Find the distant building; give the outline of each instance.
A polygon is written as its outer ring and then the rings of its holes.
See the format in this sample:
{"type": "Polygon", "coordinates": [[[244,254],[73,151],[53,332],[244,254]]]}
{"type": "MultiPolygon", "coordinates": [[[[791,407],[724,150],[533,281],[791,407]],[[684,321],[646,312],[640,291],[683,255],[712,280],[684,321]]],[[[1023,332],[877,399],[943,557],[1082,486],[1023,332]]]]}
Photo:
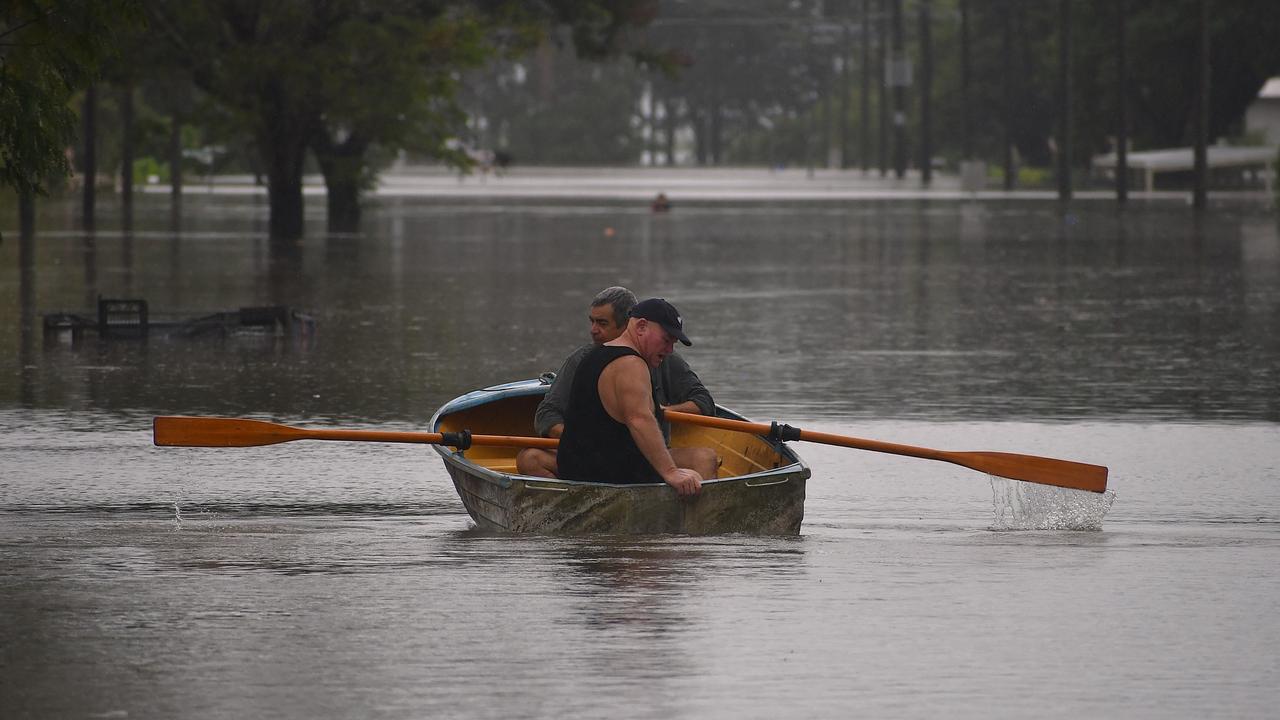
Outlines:
{"type": "Polygon", "coordinates": [[[1280,146],[1280,77],[1272,77],[1265,84],[1255,100],[1246,110],[1245,119],[1246,132],[1252,134],[1256,133],[1265,139],[1266,144],[1273,146],[1280,146]]]}

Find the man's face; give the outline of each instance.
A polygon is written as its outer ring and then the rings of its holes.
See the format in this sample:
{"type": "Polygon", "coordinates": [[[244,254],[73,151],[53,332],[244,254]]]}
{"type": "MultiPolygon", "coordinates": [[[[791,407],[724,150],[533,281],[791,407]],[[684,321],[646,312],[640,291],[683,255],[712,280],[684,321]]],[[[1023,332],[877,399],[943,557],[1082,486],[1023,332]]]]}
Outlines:
{"type": "Polygon", "coordinates": [[[650,367],[657,368],[665,358],[674,352],[675,337],[669,333],[658,323],[646,320],[641,320],[638,326],[639,344],[638,350],[650,367]]]}
{"type": "Polygon", "coordinates": [[[624,328],[616,324],[612,304],[606,304],[598,307],[591,307],[589,311],[590,333],[593,343],[601,344],[611,341],[620,335],[624,328]]]}

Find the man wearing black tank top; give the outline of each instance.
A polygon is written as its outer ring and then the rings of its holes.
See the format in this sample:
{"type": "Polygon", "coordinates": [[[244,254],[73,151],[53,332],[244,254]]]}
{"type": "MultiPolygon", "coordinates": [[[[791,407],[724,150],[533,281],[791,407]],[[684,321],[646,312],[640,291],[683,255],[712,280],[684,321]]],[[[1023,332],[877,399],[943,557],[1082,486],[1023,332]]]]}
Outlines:
{"type": "Polygon", "coordinates": [[[666,482],[681,495],[698,494],[703,479],[713,477],[718,460],[711,448],[685,448],[696,460],[692,469],[679,468],[668,449],[654,412],[654,401],[649,369],[658,367],[674,350],[675,340],[692,345],[684,332],[682,319],[675,307],[661,298],[650,298],[632,308],[626,329],[615,339],[587,353],[576,370],[557,456],[560,477],[566,479],[624,484],[666,482]]]}
{"type": "MultiPolygon", "coordinates": [[[[575,372],[583,357],[593,349],[616,338],[627,328],[630,310],[639,302],[634,294],[624,287],[614,286],[603,290],[592,299],[588,315],[592,342],[579,348],[566,358],[536,410],[534,418],[535,431],[541,436],[559,438],[563,430],[564,419],[575,372]]],[[[656,403],[665,410],[714,415],[716,411],[714,399],[696,374],[679,353],[671,353],[650,375],[656,403]]],[[[559,478],[555,451],[535,448],[524,448],[517,453],[517,469],[519,474],[551,478],[559,478]]],[[[670,448],[678,466],[697,469],[697,462],[704,456],[689,448],[670,448]]],[[[669,445],[669,424],[662,421],[659,413],[659,423],[669,445]]]]}

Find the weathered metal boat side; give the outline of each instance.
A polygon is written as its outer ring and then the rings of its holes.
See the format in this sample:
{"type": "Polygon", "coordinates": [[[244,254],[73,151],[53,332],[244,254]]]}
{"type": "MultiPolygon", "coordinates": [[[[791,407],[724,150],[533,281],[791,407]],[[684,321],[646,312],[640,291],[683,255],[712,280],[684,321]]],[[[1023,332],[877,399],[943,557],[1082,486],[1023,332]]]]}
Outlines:
{"type": "MultiPolygon", "coordinates": [[[[628,485],[543,479],[516,474],[515,448],[475,447],[462,452],[436,445],[465,507],[479,527],[489,530],[525,533],[688,534],[718,534],[735,533],[791,535],[800,533],[808,468],[788,446],[762,437],[680,424],[672,428],[672,446],[709,446],[715,448],[723,460],[720,477],[705,482],[700,496],[683,500],[666,484],[628,485]]],[[[442,406],[430,420],[435,432],[467,430],[484,434],[531,435],[533,411],[548,387],[545,381],[533,380],[500,385],[468,393],[442,406]]],[[[720,416],[742,420],[738,414],[719,407],[720,416]]]]}

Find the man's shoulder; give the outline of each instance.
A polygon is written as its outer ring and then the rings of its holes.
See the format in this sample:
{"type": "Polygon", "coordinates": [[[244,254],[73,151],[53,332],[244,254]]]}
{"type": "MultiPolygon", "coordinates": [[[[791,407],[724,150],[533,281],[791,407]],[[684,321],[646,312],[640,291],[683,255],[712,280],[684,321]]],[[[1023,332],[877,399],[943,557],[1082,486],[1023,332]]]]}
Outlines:
{"type": "Polygon", "coordinates": [[[590,343],[577,347],[566,359],[580,359],[599,346],[593,343],[590,343]]]}
{"type": "Polygon", "coordinates": [[[609,348],[601,353],[614,356],[605,358],[605,368],[615,367],[626,368],[629,372],[634,368],[643,368],[647,376],[649,365],[635,349],[628,346],[617,346],[605,345],[601,348],[609,348]]]}
{"type": "MultiPolygon", "coordinates": [[[[622,354],[611,360],[602,368],[600,377],[602,383],[614,384],[618,387],[641,388],[652,388],[649,366],[639,354],[622,354]]],[[[650,391],[646,389],[643,394],[647,397],[650,391]]]]}

